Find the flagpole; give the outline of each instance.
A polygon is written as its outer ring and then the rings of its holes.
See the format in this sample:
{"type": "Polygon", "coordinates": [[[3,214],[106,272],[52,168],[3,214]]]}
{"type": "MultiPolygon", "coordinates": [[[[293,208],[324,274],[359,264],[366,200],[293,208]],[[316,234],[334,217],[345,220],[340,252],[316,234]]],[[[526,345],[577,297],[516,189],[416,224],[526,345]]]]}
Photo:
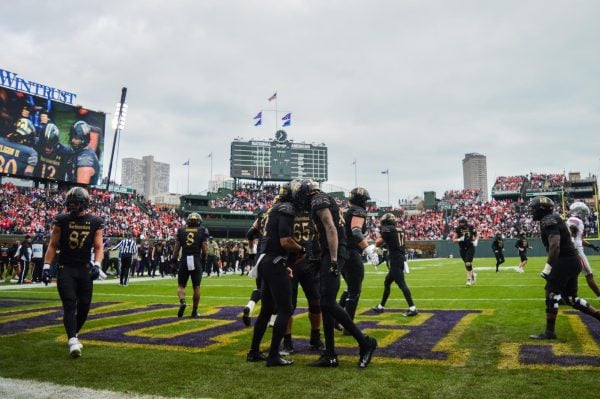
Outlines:
{"type": "Polygon", "coordinates": [[[277,132],[278,128],[278,100],[277,91],[274,93],[276,94],[275,101],[275,109],[276,119],[275,117],[276,127],[275,132],[277,132]]]}
{"type": "Polygon", "coordinates": [[[389,169],[387,169],[388,173],[387,174],[387,191],[388,199],[388,203],[390,206],[391,208],[390,197],[390,187],[389,180],[390,182],[389,175],[389,169]]]}
{"type": "Polygon", "coordinates": [[[190,162],[188,159],[187,170],[187,187],[188,195],[191,194],[190,189],[190,162]]]}
{"type": "Polygon", "coordinates": [[[358,187],[357,180],[357,163],[355,158],[354,162],[354,166],[355,178],[355,187],[358,187]]]}
{"type": "Polygon", "coordinates": [[[210,154],[209,153],[210,163],[210,179],[212,182],[213,176],[213,163],[212,150],[210,154]]]}

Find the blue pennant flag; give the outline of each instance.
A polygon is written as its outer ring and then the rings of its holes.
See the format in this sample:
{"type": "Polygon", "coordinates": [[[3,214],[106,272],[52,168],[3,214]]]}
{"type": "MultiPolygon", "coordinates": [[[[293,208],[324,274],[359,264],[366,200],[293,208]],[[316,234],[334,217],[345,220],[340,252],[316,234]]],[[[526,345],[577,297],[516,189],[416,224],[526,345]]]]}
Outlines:
{"type": "Polygon", "coordinates": [[[389,174],[389,169],[385,169],[387,170],[381,171],[381,174],[389,174]]]}
{"type": "Polygon", "coordinates": [[[286,115],[282,117],[283,122],[284,121],[287,120],[291,120],[291,113],[287,113],[286,115]]]}
{"type": "Polygon", "coordinates": [[[261,119],[262,117],[262,111],[261,111],[252,119],[261,119]]]}
{"type": "Polygon", "coordinates": [[[262,125],[262,119],[258,119],[258,120],[254,125],[254,126],[258,126],[262,125]]]}
{"type": "Polygon", "coordinates": [[[291,125],[291,120],[286,120],[284,124],[283,123],[282,127],[286,127],[291,125]]]}
{"type": "Polygon", "coordinates": [[[188,160],[182,164],[184,165],[182,166],[189,166],[190,165],[190,161],[188,160]]]}

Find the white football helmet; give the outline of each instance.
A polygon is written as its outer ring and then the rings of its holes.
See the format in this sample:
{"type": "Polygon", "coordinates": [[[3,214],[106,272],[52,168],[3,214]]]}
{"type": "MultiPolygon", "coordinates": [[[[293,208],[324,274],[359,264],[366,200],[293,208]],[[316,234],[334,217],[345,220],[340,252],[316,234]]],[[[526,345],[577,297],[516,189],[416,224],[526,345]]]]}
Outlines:
{"type": "Polygon", "coordinates": [[[579,202],[574,202],[569,208],[571,214],[574,215],[581,217],[584,217],[590,214],[590,211],[588,207],[585,203],[581,202],[577,201],[579,202]]]}

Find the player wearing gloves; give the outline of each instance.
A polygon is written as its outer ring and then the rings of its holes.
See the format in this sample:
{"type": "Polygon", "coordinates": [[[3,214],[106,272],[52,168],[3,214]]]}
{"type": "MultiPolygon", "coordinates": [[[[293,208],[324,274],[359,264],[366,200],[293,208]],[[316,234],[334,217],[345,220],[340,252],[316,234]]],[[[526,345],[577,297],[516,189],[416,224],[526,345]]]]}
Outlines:
{"type": "Polygon", "coordinates": [[[366,189],[358,187],[351,190],[349,197],[350,206],[344,211],[344,227],[347,238],[347,258],[341,271],[341,273],[347,285],[347,291],[344,291],[340,299],[340,306],[344,307],[352,320],[354,320],[355,315],[362,288],[362,283],[364,279],[364,266],[361,254],[364,252],[372,263],[378,258],[375,253],[375,246],[369,244],[365,235],[367,231],[366,226],[366,219],[367,215],[366,210],[367,203],[370,199],[370,195],[366,189]]]}
{"type": "Polygon", "coordinates": [[[467,277],[466,285],[469,287],[476,282],[476,274],[473,270],[473,260],[475,252],[475,248],[478,242],[478,234],[472,225],[468,224],[467,218],[463,216],[458,219],[458,225],[455,231],[453,242],[458,243],[460,255],[465,265],[467,277]]]}
{"type": "Polygon", "coordinates": [[[45,256],[42,277],[43,282],[47,285],[50,280],[50,266],[59,250],[58,264],[57,287],[62,303],[64,314],[63,320],[68,339],[69,354],[74,358],[80,357],[82,348],[77,336],[86,321],[91,303],[93,288],[93,281],[102,275],[106,277],[100,267],[103,257],[103,243],[102,230],[105,222],[102,218],[86,213],[86,209],[89,203],[89,193],[81,187],[74,187],[67,192],[66,199],[66,207],[69,213],[56,216],[53,222],[53,228],[47,252],[45,256]],[[93,261],[89,261],[93,249],[93,261]]]}
{"type": "Polygon", "coordinates": [[[546,328],[543,333],[529,336],[533,339],[556,339],[555,328],[555,323],[558,312],[559,304],[563,302],[584,313],[590,315],[600,321],[600,312],[591,306],[585,299],[579,298],[577,293],[578,289],[577,280],[581,270],[578,253],[571,239],[567,225],[558,214],[553,212],[554,202],[548,198],[543,196],[533,197],[529,205],[529,211],[534,221],[540,221],[541,240],[547,251],[547,261],[542,275],[546,280],[545,292],[546,312],[546,328]]]}
{"type": "Polygon", "coordinates": [[[584,224],[582,220],[590,214],[590,211],[586,204],[582,202],[575,202],[569,207],[571,216],[567,220],[566,222],[572,237],[573,242],[578,253],[581,267],[581,271],[585,278],[588,285],[598,298],[600,298],[600,289],[594,279],[592,270],[588,259],[584,252],[584,247],[589,247],[598,253],[599,247],[589,242],[583,238],[584,234],[584,224]]]}
{"type": "Polygon", "coordinates": [[[410,309],[402,315],[407,316],[415,316],[419,313],[413,301],[411,292],[407,285],[403,274],[407,271],[408,265],[405,259],[405,234],[404,230],[396,226],[396,217],[391,213],[386,213],[381,217],[380,224],[381,224],[380,235],[377,239],[375,245],[379,247],[385,244],[389,248],[390,268],[384,282],[384,291],[380,304],[371,309],[378,313],[382,313],[390,293],[392,282],[395,282],[402,291],[410,309]]]}

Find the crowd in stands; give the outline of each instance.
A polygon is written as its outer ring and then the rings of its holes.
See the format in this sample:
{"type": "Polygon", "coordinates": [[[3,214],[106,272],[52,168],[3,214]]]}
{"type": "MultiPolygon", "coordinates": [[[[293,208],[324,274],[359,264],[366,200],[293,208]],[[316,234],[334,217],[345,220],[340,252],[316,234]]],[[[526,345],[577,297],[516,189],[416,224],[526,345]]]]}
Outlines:
{"type": "MultiPolygon", "coordinates": [[[[135,237],[142,238],[163,239],[174,236],[176,229],[181,226],[182,220],[173,209],[154,207],[149,201],[145,202],[131,194],[108,193],[100,190],[91,190],[90,195],[90,211],[104,218],[106,223],[104,229],[105,235],[117,237],[122,236],[126,231],[131,231],[135,237]]],[[[9,183],[0,186],[0,234],[15,234],[46,235],[50,233],[52,219],[58,214],[64,212],[64,197],[66,192],[39,188],[21,188],[9,183]]]]}
{"type": "MultiPolygon", "coordinates": [[[[407,232],[409,240],[439,240],[450,239],[459,217],[464,216],[476,227],[482,239],[490,239],[499,231],[505,238],[514,238],[520,233],[524,233],[529,237],[539,236],[539,224],[533,222],[527,213],[522,211],[525,207],[523,203],[504,200],[483,201],[481,194],[477,189],[447,191],[442,200],[451,205],[450,209],[443,211],[425,210],[418,214],[405,214],[399,218],[399,223],[407,232]]],[[[92,212],[105,218],[106,224],[104,231],[106,236],[119,237],[128,231],[132,231],[134,237],[142,239],[167,239],[174,236],[177,228],[183,224],[183,220],[174,209],[157,207],[139,197],[129,194],[108,193],[100,190],[92,190],[90,208],[92,212]]],[[[49,234],[52,220],[55,215],[64,211],[64,191],[60,191],[37,188],[21,188],[8,183],[0,186],[0,234],[45,234],[49,234]]],[[[269,207],[278,191],[278,186],[272,185],[260,188],[253,186],[239,188],[225,198],[215,199],[211,206],[232,209],[242,209],[255,212],[258,208],[269,207]]],[[[375,238],[379,230],[378,218],[370,215],[367,219],[368,234],[371,239],[375,238]]],[[[588,237],[597,235],[595,216],[591,215],[586,221],[588,237]]],[[[348,206],[347,200],[337,198],[338,203],[342,208],[348,206]]],[[[378,207],[372,204],[367,211],[376,212],[378,207]]],[[[391,210],[398,214],[403,211],[398,208],[391,210]]]]}
{"type": "Polygon", "coordinates": [[[526,179],[522,176],[501,176],[496,179],[492,191],[520,191],[526,179]]]}
{"type": "Polygon", "coordinates": [[[564,174],[536,174],[532,172],[529,179],[529,189],[535,191],[543,191],[547,189],[556,188],[561,188],[564,184],[565,178],[564,174]]]}

